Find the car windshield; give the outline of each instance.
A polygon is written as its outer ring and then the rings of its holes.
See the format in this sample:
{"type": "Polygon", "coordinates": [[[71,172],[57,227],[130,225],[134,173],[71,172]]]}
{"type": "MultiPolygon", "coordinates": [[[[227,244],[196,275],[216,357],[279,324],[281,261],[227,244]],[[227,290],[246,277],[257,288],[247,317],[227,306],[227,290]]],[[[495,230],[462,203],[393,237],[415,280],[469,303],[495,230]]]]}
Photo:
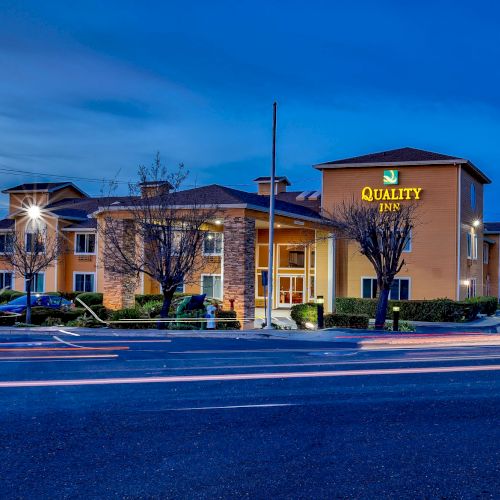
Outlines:
{"type": "MultiPolygon", "coordinates": [[[[14,305],[19,306],[26,305],[27,303],[27,299],[26,295],[19,297],[9,302],[8,305],[14,305]]],[[[39,300],[41,296],[33,295],[31,298],[31,304],[34,305],[36,304],[37,300],[39,300]]]]}

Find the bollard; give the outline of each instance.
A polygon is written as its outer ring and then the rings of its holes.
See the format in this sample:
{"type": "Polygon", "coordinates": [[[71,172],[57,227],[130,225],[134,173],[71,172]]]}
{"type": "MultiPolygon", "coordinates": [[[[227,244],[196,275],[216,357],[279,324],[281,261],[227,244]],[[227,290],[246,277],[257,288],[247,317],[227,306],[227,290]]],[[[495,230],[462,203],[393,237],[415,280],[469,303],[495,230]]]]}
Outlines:
{"type": "Polygon", "coordinates": [[[317,315],[318,329],[323,329],[324,327],[324,297],[322,296],[317,296],[317,301],[316,299],[317,307],[317,315]]]}
{"type": "Polygon", "coordinates": [[[393,331],[398,331],[399,329],[399,323],[400,307],[398,306],[394,306],[393,309],[393,331]]]}

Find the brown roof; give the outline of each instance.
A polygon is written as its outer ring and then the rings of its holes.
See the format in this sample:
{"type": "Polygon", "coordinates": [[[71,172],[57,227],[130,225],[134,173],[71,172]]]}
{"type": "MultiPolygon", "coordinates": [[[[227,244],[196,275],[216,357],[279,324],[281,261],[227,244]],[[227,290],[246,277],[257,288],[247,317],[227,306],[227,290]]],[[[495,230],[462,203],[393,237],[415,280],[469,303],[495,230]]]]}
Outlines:
{"type": "Polygon", "coordinates": [[[491,183],[491,180],[469,160],[462,158],[423,150],[415,148],[406,147],[348,158],[316,164],[314,168],[321,169],[349,168],[354,167],[370,167],[400,165],[404,166],[433,165],[462,165],[469,170],[469,172],[485,184],[491,183]]]}

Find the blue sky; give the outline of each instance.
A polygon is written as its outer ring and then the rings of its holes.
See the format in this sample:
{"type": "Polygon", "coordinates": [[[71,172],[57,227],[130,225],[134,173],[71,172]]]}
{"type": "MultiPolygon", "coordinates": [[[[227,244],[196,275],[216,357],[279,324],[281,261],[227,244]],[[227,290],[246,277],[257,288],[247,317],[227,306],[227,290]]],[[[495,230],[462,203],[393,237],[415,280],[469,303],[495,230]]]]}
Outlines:
{"type": "MultiPolygon", "coordinates": [[[[495,2],[435,1],[349,1],[182,1],[15,1],[2,0],[0,7],[0,168],[3,186],[32,179],[34,175],[12,175],[10,168],[37,173],[36,180],[60,180],[56,175],[70,175],[99,179],[105,178],[134,179],[138,164],[150,162],[158,149],[169,166],[183,161],[191,172],[190,183],[216,182],[252,190],[252,178],[268,173],[270,161],[272,101],[279,102],[278,173],[288,176],[296,189],[320,187],[319,174],[310,167],[314,163],[398,147],[411,146],[469,158],[500,186],[500,65],[500,33],[496,26],[500,8],[495,2]]],[[[485,209],[487,218],[500,220],[500,208],[495,206],[494,187],[487,187],[485,209]]],[[[98,194],[101,182],[77,181],[88,193],[98,194]]]]}

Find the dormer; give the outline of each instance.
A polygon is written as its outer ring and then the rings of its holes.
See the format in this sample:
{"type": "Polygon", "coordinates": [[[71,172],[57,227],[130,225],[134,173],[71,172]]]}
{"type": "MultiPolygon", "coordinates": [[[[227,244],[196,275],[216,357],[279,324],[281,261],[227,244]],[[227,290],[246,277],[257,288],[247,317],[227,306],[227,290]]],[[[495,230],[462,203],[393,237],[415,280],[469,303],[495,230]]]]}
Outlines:
{"type": "MultiPolygon", "coordinates": [[[[269,196],[270,192],[270,187],[271,181],[270,177],[266,177],[262,176],[254,179],[258,186],[258,195],[264,195],[269,196]]],[[[291,184],[287,177],[283,176],[278,176],[280,177],[275,177],[275,194],[283,193],[287,191],[287,187],[291,185],[291,184]]]]}
{"type": "Polygon", "coordinates": [[[16,212],[25,207],[35,205],[42,207],[60,200],[74,198],[79,199],[89,197],[84,192],[71,182],[60,182],[58,183],[28,183],[19,185],[2,191],[5,194],[9,194],[9,214],[16,212]]]}

